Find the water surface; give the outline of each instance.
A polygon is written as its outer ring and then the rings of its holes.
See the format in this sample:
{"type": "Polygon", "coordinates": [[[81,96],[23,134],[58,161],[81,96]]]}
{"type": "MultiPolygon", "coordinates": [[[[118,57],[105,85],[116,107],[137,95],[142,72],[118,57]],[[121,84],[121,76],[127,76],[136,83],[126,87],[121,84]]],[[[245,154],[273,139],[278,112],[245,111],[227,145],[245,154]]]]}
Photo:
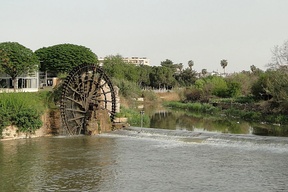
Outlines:
{"type": "Polygon", "coordinates": [[[171,130],[153,129],[132,127],[128,130],[121,130],[97,136],[57,137],[48,137],[18,140],[4,141],[0,142],[0,191],[126,191],[202,191],[281,191],[288,191],[288,186],[287,180],[288,176],[288,140],[284,137],[268,137],[237,134],[227,134],[200,132],[194,132],[182,130],[171,130]]]}

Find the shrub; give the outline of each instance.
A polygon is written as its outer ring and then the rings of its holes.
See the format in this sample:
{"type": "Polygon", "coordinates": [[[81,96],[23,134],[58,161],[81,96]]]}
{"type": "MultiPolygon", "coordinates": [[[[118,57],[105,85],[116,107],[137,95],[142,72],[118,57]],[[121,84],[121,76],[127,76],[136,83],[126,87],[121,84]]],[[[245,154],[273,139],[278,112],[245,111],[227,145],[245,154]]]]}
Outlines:
{"type": "Polygon", "coordinates": [[[200,89],[194,88],[188,88],[190,89],[186,89],[184,92],[184,95],[186,99],[184,100],[189,101],[198,101],[200,100],[202,95],[202,91],[200,89]]]}
{"type": "Polygon", "coordinates": [[[41,127],[42,123],[41,116],[45,109],[46,109],[45,104],[46,93],[2,93],[0,96],[0,133],[2,134],[2,129],[9,125],[16,125],[19,129],[19,131],[24,132],[30,133],[41,127]]]}

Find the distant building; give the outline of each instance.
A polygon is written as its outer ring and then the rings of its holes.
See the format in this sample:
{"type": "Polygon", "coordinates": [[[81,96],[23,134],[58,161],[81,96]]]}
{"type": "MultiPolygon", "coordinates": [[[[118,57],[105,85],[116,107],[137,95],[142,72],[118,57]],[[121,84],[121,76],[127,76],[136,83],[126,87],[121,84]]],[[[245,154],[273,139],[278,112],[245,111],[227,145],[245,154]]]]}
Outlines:
{"type": "MultiPolygon", "coordinates": [[[[150,66],[150,59],[148,59],[145,57],[125,57],[122,59],[128,63],[131,63],[137,65],[146,65],[150,66]]],[[[100,66],[103,65],[103,64],[105,57],[99,57],[98,59],[100,66]]]]}

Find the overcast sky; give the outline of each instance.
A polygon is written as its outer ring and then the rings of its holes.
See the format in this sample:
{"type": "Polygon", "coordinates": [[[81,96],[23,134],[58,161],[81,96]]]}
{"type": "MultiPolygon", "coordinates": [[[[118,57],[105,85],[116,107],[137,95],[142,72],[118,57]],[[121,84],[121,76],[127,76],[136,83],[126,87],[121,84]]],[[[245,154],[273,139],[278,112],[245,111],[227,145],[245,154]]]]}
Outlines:
{"type": "Polygon", "coordinates": [[[271,49],[276,45],[282,45],[284,41],[288,39],[288,0],[0,0],[0,42],[17,42],[35,51],[40,48],[65,43],[69,43],[86,46],[100,57],[119,54],[125,57],[136,56],[149,58],[151,65],[160,65],[160,62],[169,59],[176,63],[183,63],[184,67],[188,67],[188,60],[194,60],[194,70],[200,71],[205,68],[209,71],[223,71],[220,64],[220,59],[228,59],[228,65],[225,72],[237,72],[250,69],[251,64],[264,70],[271,57],[271,49]]]}

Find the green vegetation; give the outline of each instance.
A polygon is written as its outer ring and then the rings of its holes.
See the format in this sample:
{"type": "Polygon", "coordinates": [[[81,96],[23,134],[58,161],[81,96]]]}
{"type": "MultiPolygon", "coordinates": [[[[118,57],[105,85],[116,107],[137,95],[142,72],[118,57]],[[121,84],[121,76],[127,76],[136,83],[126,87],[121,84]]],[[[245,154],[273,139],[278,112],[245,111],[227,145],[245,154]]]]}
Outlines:
{"type": "Polygon", "coordinates": [[[3,128],[10,125],[14,125],[18,128],[20,132],[29,133],[33,133],[34,131],[42,126],[41,116],[47,108],[46,104],[47,104],[46,100],[48,92],[40,92],[38,93],[0,93],[0,133],[2,133],[3,128]]]}
{"type": "MultiPolygon", "coordinates": [[[[175,63],[168,59],[161,62],[159,66],[154,66],[138,65],[127,63],[121,55],[112,55],[105,57],[102,68],[105,72],[112,80],[114,85],[118,86],[120,95],[125,99],[135,101],[136,98],[144,97],[145,102],[153,102],[157,100],[156,94],[148,90],[159,89],[165,89],[171,91],[179,90],[179,98],[182,99],[178,102],[165,103],[165,105],[177,108],[182,108],[189,111],[194,111],[215,114],[220,112],[226,116],[242,118],[248,120],[263,121],[277,123],[287,123],[288,107],[288,69],[287,65],[288,57],[288,40],[281,46],[276,46],[272,53],[272,62],[268,71],[262,71],[254,65],[250,66],[251,71],[244,71],[232,74],[226,74],[225,69],[228,65],[228,61],[224,59],[219,62],[225,73],[215,75],[208,73],[207,69],[203,69],[199,73],[193,70],[195,64],[192,59],[187,62],[188,68],[183,68],[183,63],[175,63]]],[[[40,62],[40,70],[53,72],[62,77],[74,67],[80,64],[87,63],[98,63],[97,56],[90,49],[83,46],[68,44],[63,44],[40,48],[34,53],[29,49],[17,43],[0,43],[0,72],[10,75],[16,85],[17,76],[36,69],[40,62]]],[[[40,126],[39,118],[44,109],[42,109],[42,101],[48,98],[56,104],[60,98],[61,86],[43,97],[42,93],[33,94],[25,93],[18,93],[18,95],[8,94],[0,94],[0,123],[1,129],[10,124],[19,126],[20,131],[32,132],[40,126]],[[25,100],[26,97],[30,97],[30,99],[25,100]]],[[[146,115],[140,116],[139,110],[134,106],[121,107],[121,115],[128,118],[131,125],[138,125],[142,118],[144,118],[144,125],[148,123],[146,115]]]]}
{"type": "Polygon", "coordinates": [[[83,46],[76,45],[70,44],[59,44],[52,46],[48,47],[44,47],[37,50],[35,52],[39,59],[41,64],[40,69],[42,71],[49,71],[58,74],[65,73],[69,73],[72,69],[74,67],[84,63],[90,63],[97,64],[98,60],[96,54],[91,51],[90,49],[83,46]]]}
{"type": "Polygon", "coordinates": [[[174,101],[170,102],[165,102],[164,105],[168,107],[183,109],[190,111],[200,112],[204,113],[208,113],[212,114],[218,112],[219,112],[219,110],[218,108],[206,103],[185,103],[174,101]]]}
{"type": "Polygon", "coordinates": [[[142,114],[139,112],[137,110],[124,107],[121,107],[121,112],[117,114],[117,117],[124,117],[128,119],[128,123],[133,126],[141,126],[141,120],[142,122],[143,127],[148,127],[150,124],[150,120],[149,116],[144,113],[145,114],[142,114]]]}

